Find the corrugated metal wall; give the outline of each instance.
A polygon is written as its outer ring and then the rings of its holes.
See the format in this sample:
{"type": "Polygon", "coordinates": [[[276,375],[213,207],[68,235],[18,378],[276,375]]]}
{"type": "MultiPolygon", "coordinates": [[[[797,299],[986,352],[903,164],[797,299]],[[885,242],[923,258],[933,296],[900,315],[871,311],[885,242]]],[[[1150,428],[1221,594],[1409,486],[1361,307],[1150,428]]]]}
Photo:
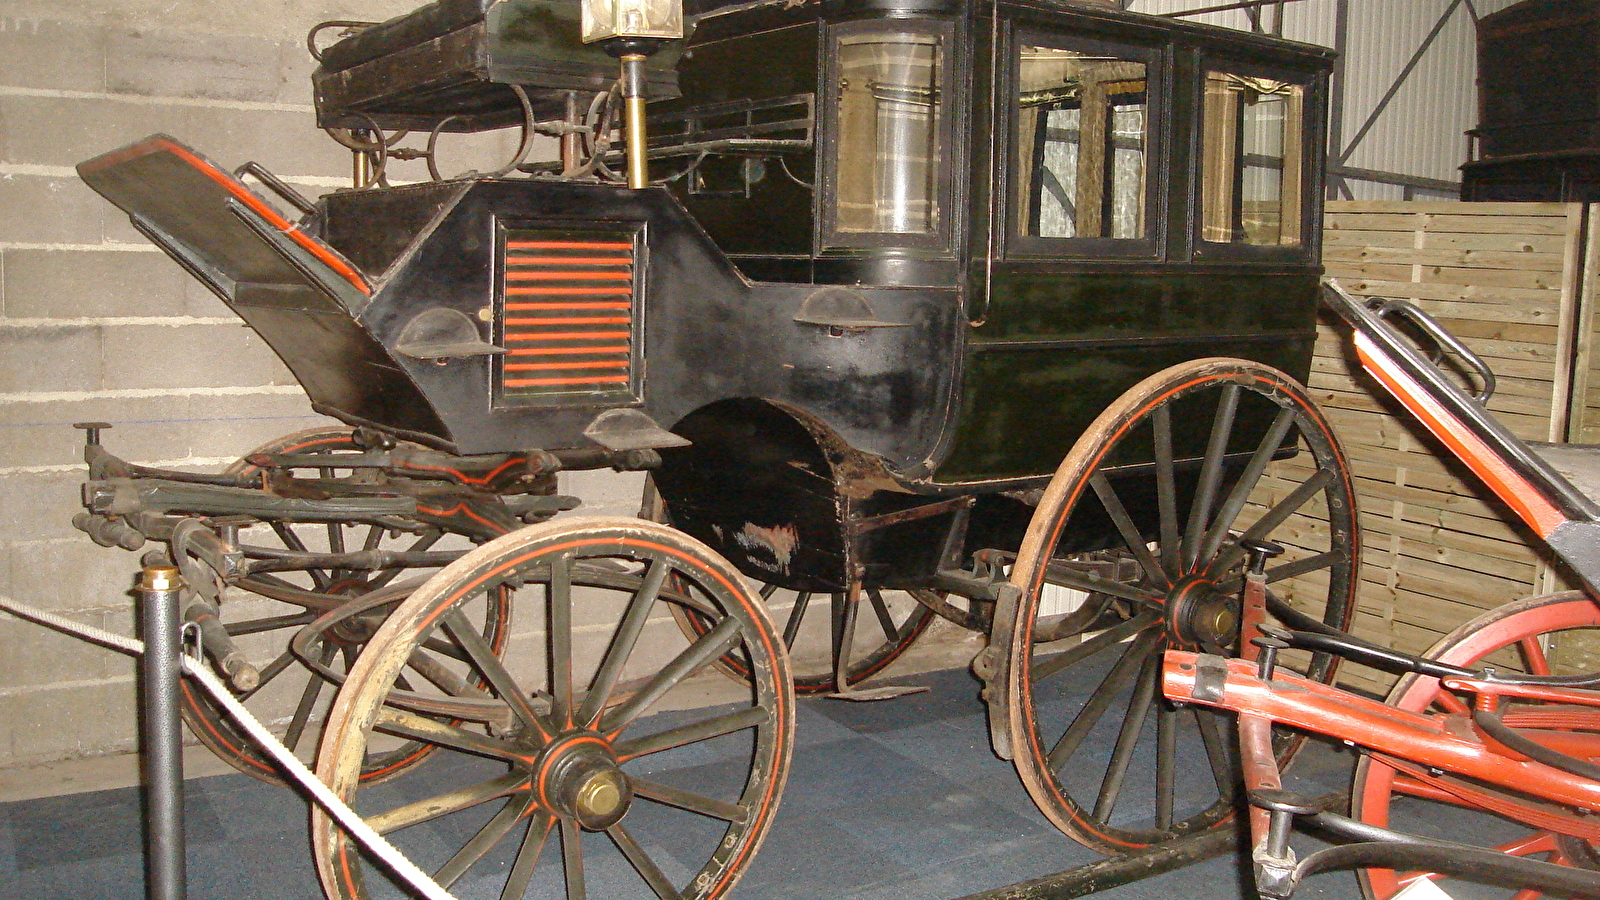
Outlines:
{"type": "MultiPolygon", "coordinates": [[[[1459,182],[1459,166],[1468,159],[1467,131],[1477,125],[1476,57],[1476,19],[1513,5],[1518,0],[1291,0],[1282,7],[1283,37],[1338,48],[1342,54],[1342,104],[1337,97],[1334,105],[1342,111],[1332,130],[1331,160],[1351,168],[1445,182],[1459,182]]],[[[1345,179],[1341,198],[1378,200],[1452,196],[1440,190],[1398,185],[1353,177],[1345,179]]],[[[1164,15],[1225,4],[1223,0],[1123,0],[1124,9],[1164,15]]],[[[1243,10],[1196,15],[1193,19],[1248,31],[1254,26],[1243,10]]],[[[1260,11],[1260,27],[1270,32],[1275,26],[1276,10],[1267,8],[1260,11]]]]}

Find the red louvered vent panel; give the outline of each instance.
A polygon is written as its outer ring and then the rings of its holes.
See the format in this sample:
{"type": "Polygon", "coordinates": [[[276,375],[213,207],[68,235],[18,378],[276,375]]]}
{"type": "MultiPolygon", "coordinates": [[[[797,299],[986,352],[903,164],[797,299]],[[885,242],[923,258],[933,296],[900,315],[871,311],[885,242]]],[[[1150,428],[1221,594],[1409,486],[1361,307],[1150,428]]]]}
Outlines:
{"type": "Polygon", "coordinates": [[[632,230],[505,229],[497,315],[497,335],[508,353],[498,358],[497,405],[539,405],[572,402],[630,403],[637,400],[636,236],[632,230]]]}

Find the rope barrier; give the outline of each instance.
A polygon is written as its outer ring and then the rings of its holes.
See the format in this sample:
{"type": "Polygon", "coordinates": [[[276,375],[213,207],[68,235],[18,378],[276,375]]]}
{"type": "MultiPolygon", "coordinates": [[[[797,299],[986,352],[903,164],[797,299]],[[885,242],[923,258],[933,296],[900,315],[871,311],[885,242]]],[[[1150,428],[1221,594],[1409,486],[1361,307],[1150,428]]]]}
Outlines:
{"type": "MultiPolygon", "coordinates": [[[[258,746],[274,758],[311,797],[322,808],[367,850],[376,856],[414,890],[429,900],[457,900],[453,896],[368,825],[357,813],[342,801],[253,715],[247,710],[202,662],[184,654],[181,661],[185,672],[194,678],[219,706],[223,708],[258,746]]],[[[140,640],[79,622],[0,595],[0,608],[20,618],[118,652],[138,656],[144,654],[144,643],[140,640]]]]}

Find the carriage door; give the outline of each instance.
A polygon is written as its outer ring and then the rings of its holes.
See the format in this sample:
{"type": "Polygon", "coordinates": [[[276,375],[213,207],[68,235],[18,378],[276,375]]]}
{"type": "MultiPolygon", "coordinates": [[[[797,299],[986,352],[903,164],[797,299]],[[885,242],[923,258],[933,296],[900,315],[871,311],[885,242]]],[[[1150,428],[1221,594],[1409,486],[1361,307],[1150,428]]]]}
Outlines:
{"type": "Polygon", "coordinates": [[[1159,205],[1165,176],[1161,132],[1165,119],[1162,33],[1143,44],[1018,23],[996,51],[990,198],[987,298],[978,298],[969,339],[961,425],[940,477],[975,480],[1035,476],[1051,471],[1092,420],[1127,387],[1161,365],[1148,368],[1161,354],[1146,338],[1159,333],[1163,224],[1159,205]]]}

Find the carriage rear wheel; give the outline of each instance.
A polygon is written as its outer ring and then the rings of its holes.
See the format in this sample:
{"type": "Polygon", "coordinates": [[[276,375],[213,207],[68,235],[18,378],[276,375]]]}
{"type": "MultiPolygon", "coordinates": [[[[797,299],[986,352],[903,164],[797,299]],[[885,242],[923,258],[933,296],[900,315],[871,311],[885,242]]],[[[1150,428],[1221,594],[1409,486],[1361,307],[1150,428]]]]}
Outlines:
{"type": "MultiPolygon", "coordinates": [[[[289,644],[297,632],[321,616],[356,600],[372,600],[380,591],[391,600],[327,632],[318,644],[315,664],[329,672],[344,673],[385,611],[402,601],[431,569],[348,570],[314,567],[289,572],[249,574],[225,591],[219,608],[225,629],[261,671],[260,685],[237,695],[250,711],[280,734],[287,747],[309,762],[321,734],[323,721],[336,686],[297,659],[289,644]]],[[[282,551],[425,550],[445,537],[439,529],[418,524],[415,531],[398,530],[367,522],[300,522],[282,519],[230,522],[237,545],[282,551]]],[[[270,783],[283,783],[279,769],[202,690],[187,682],[182,687],[180,711],[193,734],[217,756],[239,770],[270,783]]],[[[245,477],[264,471],[253,459],[284,454],[317,456],[320,465],[273,471],[308,478],[339,478],[352,473],[339,457],[362,452],[348,427],[313,428],[281,437],[252,451],[225,472],[245,477]]],[[[365,759],[363,779],[387,778],[420,761],[432,748],[412,742],[390,745],[365,759]]],[[[505,645],[509,608],[498,591],[484,607],[478,625],[486,643],[499,652],[505,645]]]]}
{"type": "MultiPolygon", "coordinates": [[[[1162,655],[1169,646],[1253,657],[1255,648],[1239,639],[1242,622],[1250,635],[1261,613],[1240,608],[1246,539],[1277,542],[1288,550],[1266,566],[1269,611],[1280,618],[1306,617],[1342,629],[1351,617],[1359,554],[1350,473],[1330,427],[1298,383],[1270,367],[1238,360],[1211,359],[1182,364],[1153,375],[1124,394],[1098,417],[1063,461],[1036,509],[1009,580],[1021,591],[1014,610],[997,610],[997,621],[1010,623],[1006,669],[1006,736],[1021,778],[1041,811],[1069,836],[1106,853],[1127,853],[1218,825],[1234,814],[1239,773],[1230,717],[1192,707],[1179,709],[1164,700],[1158,685],[1162,655]],[[1063,552],[1063,535],[1104,536],[1094,563],[1063,552]]],[[[1302,659],[1292,667],[1317,679],[1330,679],[1335,660],[1322,655],[1302,659]]]]}
{"type": "MultiPolygon", "coordinates": [[[[797,694],[807,695],[836,692],[833,655],[847,646],[849,655],[845,680],[850,687],[860,684],[898,660],[932,624],[938,605],[950,611],[946,617],[963,624],[957,617],[962,612],[945,601],[943,593],[920,589],[901,591],[874,587],[862,589],[854,602],[845,592],[796,591],[756,580],[757,590],[779,628],[790,659],[797,694]],[[851,627],[850,641],[843,641],[845,627],[851,627]],[[852,614],[849,606],[853,601],[857,607],[852,614]]],[[[671,611],[679,626],[692,639],[704,634],[709,627],[707,620],[687,605],[674,605],[671,611]]],[[[651,521],[670,523],[670,512],[652,483],[647,481],[640,514],[651,521]]],[[[716,669],[737,680],[750,681],[750,673],[743,659],[730,655],[717,660],[716,669]]]]}
{"type": "MultiPolygon", "coordinates": [[[[1506,791],[1464,781],[1402,762],[1365,755],[1357,766],[1352,789],[1352,815],[1368,824],[1490,847],[1510,854],[1592,869],[1600,868],[1600,828],[1586,810],[1565,810],[1506,791]],[[1480,790],[1493,800],[1499,815],[1472,810],[1467,797],[1480,790]]],[[[1525,599],[1491,611],[1461,626],[1430,649],[1428,657],[1463,668],[1492,663],[1497,669],[1542,675],[1577,674],[1594,671],[1594,653],[1600,649],[1600,606],[1581,592],[1567,592],[1525,599]],[[1574,671],[1557,670],[1561,654],[1572,654],[1579,664],[1574,671]]],[[[1407,675],[1398,682],[1386,700],[1392,706],[1414,712],[1470,713],[1472,700],[1444,690],[1437,678],[1407,675]]],[[[1364,893],[1373,900],[1388,899],[1423,873],[1398,873],[1383,868],[1359,871],[1364,893]]],[[[1500,891],[1499,896],[1528,900],[1544,895],[1532,889],[1500,891]]],[[[1600,753],[1600,734],[1578,726],[1571,730],[1585,733],[1592,753],[1600,753]]],[[[1515,728],[1516,706],[1504,718],[1515,728]]],[[[1583,720],[1567,716],[1568,725],[1583,720]]],[[[1445,885],[1454,896],[1458,888],[1445,885]]]]}
{"type": "MultiPolygon", "coordinates": [[[[632,519],[574,518],[533,526],[487,543],[448,566],[410,597],[378,629],[337,697],[318,759],[318,776],[446,888],[464,878],[499,898],[566,896],[715,898],[724,895],[744,871],[770,825],[787,774],[792,744],[794,704],[786,656],[760,602],[729,563],[695,540],[662,525],[632,519]],[[521,651],[501,659],[486,648],[469,620],[487,592],[502,586],[515,594],[521,651]],[[386,739],[417,741],[437,748],[429,763],[380,786],[360,783],[360,761],[370,744],[386,739]],[[753,674],[750,690],[732,690],[738,700],[704,707],[705,684],[694,677],[726,653],[744,658],[753,674]],[[665,622],[664,607],[686,603],[713,624],[706,634],[690,640],[665,622]]],[[[313,844],[319,874],[328,897],[349,900],[369,896],[362,853],[320,810],[313,817],[313,844]]]]}
{"type": "MultiPolygon", "coordinates": [[[[780,621],[781,636],[793,666],[796,694],[807,695],[836,692],[833,653],[849,652],[845,680],[850,687],[858,686],[900,658],[932,623],[936,613],[914,597],[921,589],[907,592],[865,587],[854,601],[845,593],[793,591],[762,583],[757,591],[773,617],[780,621]],[[844,641],[845,629],[850,628],[850,641],[844,641]],[[857,605],[852,614],[850,603],[857,605]]],[[[674,615],[686,635],[702,635],[709,628],[707,620],[690,607],[673,607],[674,615]]],[[[749,681],[750,673],[744,659],[729,655],[718,660],[717,668],[736,680],[749,681]]]]}

